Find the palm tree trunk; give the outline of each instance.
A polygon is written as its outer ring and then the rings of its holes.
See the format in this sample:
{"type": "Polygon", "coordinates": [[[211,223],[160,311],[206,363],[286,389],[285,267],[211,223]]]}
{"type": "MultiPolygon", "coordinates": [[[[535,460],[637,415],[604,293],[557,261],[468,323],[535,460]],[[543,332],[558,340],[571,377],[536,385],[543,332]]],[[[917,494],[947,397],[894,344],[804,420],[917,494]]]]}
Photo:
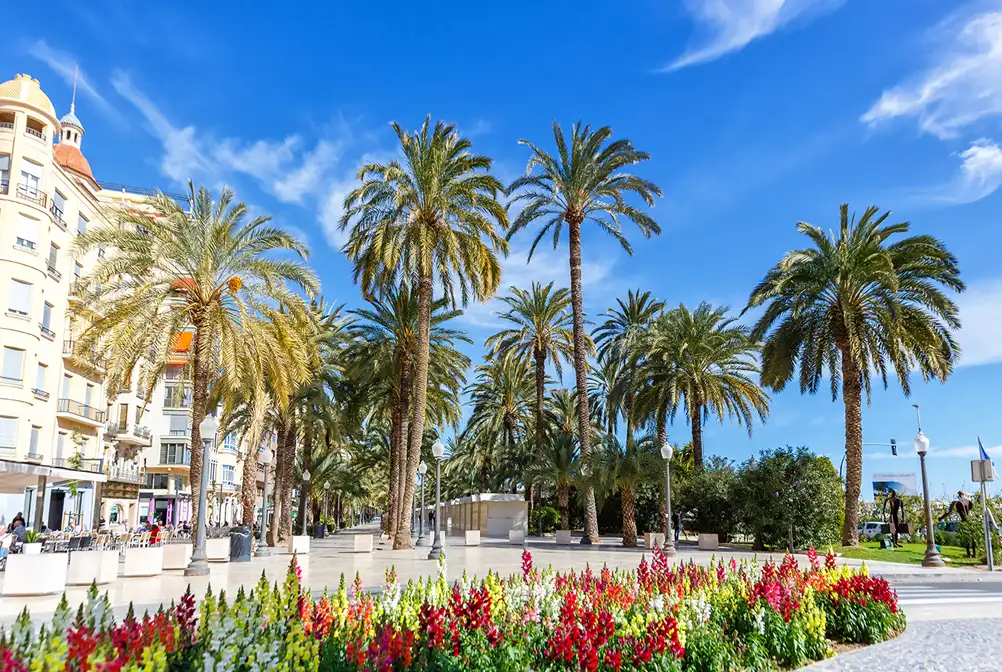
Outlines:
{"type": "MultiPolygon", "coordinates": [[[[282,457],[286,444],[285,438],[287,431],[285,417],[280,417],[276,429],[276,438],[274,462],[274,479],[271,502],[273,509],[272,524],[268,526],[267,535],[267,545],[273,547],[278,544],[278,523],[282,508],[281,499],[278,495],[281,476],[285,468],[285,462],[282,457]]],[[[266,510],[263,515],[267,516],[266,510]]]]}
{"type": "Polygon", "coordinates": [[[690,417],[694,466],[698,471],[703,469],[702,418],[702,404],[698,402],[694,401],[691,406],[690,417]]]}
{"type": "Polygon", "coordinates": [[[278,521],[278,543],[286,542],[292,534],[292,493],[295,477],[295,463],[297,443],[297,435],[294,423],[291,419],[285,437],[285,443],[283,454],[286,464],[285,473],[279,481],[281,488],[279,494],[282,504],[282,514],[278,521]]]}
{"type": "Polygon", "coordinates": [[[557,486],[557,498],[560,515],[560,530],[570,530],[570,509],[569,505],[570,491],[569,485],[563,484],[557,486]]]}
{"type": "MultiPolygon", "coordinates": [[[[205,419],[208,396],[209,362],[211,338],[204,314],[200,312],[193,316],[195,331],[193,339],[193,393],[191,417],[192,421],[191,436],[191,452],[189,478],[192,506],[192,523],[197,528],[202,477],[203,463],[203,442],[200,431],[200,424],[205,419]]],[[[192,540],[194,546],[197,535],[192,534],[192,540]]],[[[206,437],[210,440],[214,437],[206,437]]]]}
{"type": "Polygon", "coordinates": [[[621,496],[622,511],[623,547],[635,547],[637,544],[637,531],[635,513],[635,495],[632,487],[626,486],[620,488],[621,496]]]}
{"type": "Polygon", "coordinates": [[[400,487],[400,471],[403,422],[402,409],[402,391],[398,391],[397,395],[393,402],[391,417],[389,468],[388,503],[388,510],[384,523],[384,527],[389,539],[393,539],[396,531],[400,499],[399,495],[400,487]]]}
{"type": "MultiPolygon", "coordinates": [[[[587,349],[584,330],[581,261],[580,221],[568,219],[569,237],[571,289],[573,324],[574,357],[578,411],[579,451],[582,458],[587,458],[591,454],[590,431],[590,417],[588,401],[587,378],[588,369],[587,356],[587,349]]],[[[597,511],[593,487],[588,485],[585,494],[585,534],[594,544],[600,540],[597,523],[597,511]]]]}
{"type": "Polygon", "coordinates": [[[842,378],[845,421],[845,439],[846,473],[844,522],[841,542],[846,546],[858,546],[858,537],[857,530],[859,514],[858,509],[862,478],[862,436],[861,405],[862,379],[858,368],[850,357],[846,348],[842,348],[842,378]]]}
{"type": "MultiPolygon", "coordinates": [[[[416,473],[420,458],[427,403],[427,387],[430,351],[430,321],[433,290],[433,281],[430,269],[423,271],[419,281],[419,305],[417,351],[414,364],[413,407],[411,416],[410,439],[407,456],[407,470],[404,476],[406,485],[404,503],[413,501],[416,484],[416,473]]],[[[406,516],[402,530],[398,530],[394,542],[394,548],[408,549],[412,547],[410,518],[406,516]]]]}
{"type": "Polygon", "coordinates": [[[402,364],[400,387],[400,396],[398,408],[400,423],[395,451],[397,468],[394,484],[394,495],[396,502],[395,517],[392,523],[392,534],[389,538],[395,545],[398,532],[409,518],[409,506],[405,501],[406,487],[406,481],[405,474],[407,466],[411,403],[413,392],[413,366],[406,356],[402,364]]]}
{"type": "Polygon", "coordinates": [[[267,406],[264,400],[264,391],[255,392],[251,408],[251,419],[249,429],[244,438],[246,450],[244,457],[241,491],[241,496],[243,501],[242,516],[242,523],[246,526],[252,526],[255,520],[254,511],[254,506],[257,497],[258,447],[260,443],[267,406]]]}
{"type": "MultiPolygon", "coordinates": [[[[538,348],[534,350],[535,397],[535,441],[536,445],[535,456],[531,463],[539,459],[544,455],[545,447],[544,407],[545,397],[545,372],[546,354],[544,350],[538,348]]],[[[531,521],[534,505],[534,487],[530,484],[528,474],[525,479],[527,491],[529,491],[529,518],[531,521]]],[[[542,537],[542,528],[540,524],[538,532],[542,537]]]]}

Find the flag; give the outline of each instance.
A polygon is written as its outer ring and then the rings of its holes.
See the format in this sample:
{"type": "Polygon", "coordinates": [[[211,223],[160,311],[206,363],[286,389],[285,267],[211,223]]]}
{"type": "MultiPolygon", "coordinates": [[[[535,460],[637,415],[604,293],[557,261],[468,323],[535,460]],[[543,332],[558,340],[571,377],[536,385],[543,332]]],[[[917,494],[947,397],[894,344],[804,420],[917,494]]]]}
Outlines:
{"type": "Polygon", "coordinates": [[[993,471],[993,475],[996,480],[997,478],[997,474],[994,463],[989,456],[984,448],[980,439],[978,436],[978,446],[981,460],[987,460],[991,462],[993,471]]]}

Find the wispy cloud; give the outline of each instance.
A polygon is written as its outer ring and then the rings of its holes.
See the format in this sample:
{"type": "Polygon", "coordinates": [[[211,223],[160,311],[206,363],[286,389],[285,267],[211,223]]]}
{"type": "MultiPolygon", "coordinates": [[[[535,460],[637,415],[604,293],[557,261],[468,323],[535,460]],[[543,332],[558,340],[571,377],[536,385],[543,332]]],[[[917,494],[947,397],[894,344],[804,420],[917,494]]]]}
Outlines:
{"type": "Polygon", "coordinates": [[[85,71],[81,68],[77,76],[77,67],[80,61],[74,55],[51,47],[45,40],[39,39],[28,46],[28,53],[35,58],[43,62],[65,82],[69,87],[73,87],[75,75],[77,79],[77,91],[95,105],[100,113],[117,121],[121,121],[121,115],[98,91],[85,71]]]}
{"type": "Polygon", "coordinates": [[[943,139],[956,137],[963,130],[984,119],[1002,114],[1002,11],[991,11],[971,15],[969,11],[953,15],[933,29],[930,35],[933,56],[925,70],[894,87],[883,92],[879,100],[860,118],[871,127],[900,118],[916,119],[921,130],[943,139]]]}
{"type": "Polygon", "coordinates": [[[968,284],[967,290],[957,298],[962,327],[957,337],[962,353],[958,365],[963,366],[994,364],[1002,362],[1002,299],[1002,277],[968,284]]]}
{"type": "Polygon", "coordinates": [[[838,8],[845,0],[684,0],[687,10],[706,35],[697,46],[691,48],[680,57],[665,67],[665,72],[715,60],[727,54],[739,51],[752,42],[768,35],[794,22],[805,22],[838,8]]]}
{"type": "Polygon", "coordinates": [[[962,161],[957,175],[945,184],[928,189],[924,189],[912,195],[910,199],[922,204],[937,205],[955,205],[975,202],[991,195],[1002,185],[1002,149],[993,141],[986,139],[980,139],[975,141],[965,150],[956,154],[962,161]]]}
{"type": "MultiPolygon", "coordinates": [[[[931,446],[927,454],[927,458],[960,458],[977,459],[979,455],[979,451],[976,444],[970,445],[939,448],[934,445],[931,446]]],[[[903,459],[902,456],[893,456],[888,452],[875,452],[864,454],[864,461],[877,460],[892,460],[903,459]]],[[[998,457],[1002,456],[1002,445],[984,448],[990,457],[998,457]]],[[[899,452],[904,450],[904,447],[900,447],[899,452]]]]}

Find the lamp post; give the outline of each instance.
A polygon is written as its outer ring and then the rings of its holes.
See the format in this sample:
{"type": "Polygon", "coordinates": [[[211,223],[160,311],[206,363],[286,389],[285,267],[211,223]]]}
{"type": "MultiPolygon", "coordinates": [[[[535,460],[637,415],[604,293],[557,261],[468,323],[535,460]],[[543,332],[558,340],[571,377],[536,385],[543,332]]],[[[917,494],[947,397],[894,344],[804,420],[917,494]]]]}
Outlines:
{"type": "Polygon", "coordinates": [[[918,426],[918,433],[914,440],[914,449],[920,458],[921,466],[926,527],[926,535],[927,549],[922,562],[923,567],[944,567],[945,564],[936,548],[932,513],[930,503],[925,458],[931,442],[922,432],[919,408],[918,404],[912,404],[916,411],[918,426]]]}
{"type": "Polygon", "coordinates": [[[306,514],[308,505],[307,501],[309,485],[311,475],[309,471],[305,470],[303,473],[302,478],[303,484],[300,492],[302,516],[301,527],[301,535],[307,535],[306,514]]]}
{"type": "Polygon", "coordinates": [[[419,533],[416,542],[416,546],[422,546],[427,544],[424,532],[425,508],[425,486],[426,476],[428,469],[426,462],[421,461],[418,468],[418,472],[421,480],[421,490],[420,495],[421,499],[420,506],[420,512],[418,517],[419,533]]]}
{"type": "Polygon", "coordinates": [[[215,443],[215,435],[218,428],[218,423],[212,415],[207,415],[199,425],[200,435],[202,439],[202,463],[199,496],[199,502],[198,515],[196,523],[196,538],[195,545],[189,565],[185,568],[184,576],[204,576],[209,574],[209,569],[206,557],[206,519],[208,472],[208,460],[209,452],[208,443],[204,437],[211,437],[211,442],[215,443]]]}
{"type": "MultiPolygon", "coordinates": [[[[324,508],[323,518],[329,518],[328,497],[330,486],[329,481],[324,483],[324,503],[323,510],[324,508]]],[[[321,521],[323,525],[326,534],[327,523],[326,519],[321,521]]]]}
{"type": "Polygon", "coordinates": [[[428,560],[435,560],[444,559],[445,555],[440,528],[441,522],[441,481],[440,477],[441,467],[441,463],[445,448],[441,441],[437,439],[431,449],[436,461],[436,496],[435,519],[435,527],[433,545],[428,556],[428,560]]]}
{"type": "Polygon", "coordinates": [[[671,505],[670,474],[670,461],[675,451],[667,439],[661,448],[661,454],[665,461],[666,467],[666,533],[662,548],[664,555],[668,558],[674,558],[676,554],[672,521],[671,505]]]}
{"type": "Polygon", "coordinates": [[[270,550],[267,544],[268,518],[267,520],[268,508],[267,488],[268,484],[268,471],[272,456],[270,448],[264,446],[259,454],[259,461],[264,467],[264,478],[262,496],[262,514],[261,537],[255,552],[258,557],[266,557],[270,556],[270,550]]]}

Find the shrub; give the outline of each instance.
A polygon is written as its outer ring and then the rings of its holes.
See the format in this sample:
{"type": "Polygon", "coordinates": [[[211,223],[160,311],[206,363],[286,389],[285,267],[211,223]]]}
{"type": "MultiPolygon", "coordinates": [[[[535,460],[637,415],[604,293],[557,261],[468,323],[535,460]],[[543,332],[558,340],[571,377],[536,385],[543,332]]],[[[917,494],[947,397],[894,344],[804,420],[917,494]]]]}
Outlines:
{"type": "Polygon", "coordinates": [[[737,518],[737,509],[734,497],[734,488],[737,481],[737,473],[734,468],[733,462],[714,455],[702,471],[697,471],[688,478],[680,490],[682,510],[686,513],[691,531],[703,533],[716,533],[724,539],[735,530],[734,525],[737,518]]]}
{"type": "Polygon", "coordinates": [[[559,523],[560,519],[559,511],[554,506],[543,506],[533,510],[532,515],[531,526],[533,529],[540,530],[545,533],[554,531],[559,523]]]}
{"type": "Polygon", "coordinates": [[[822,606],[825,611],[828,636],[839,641],[868,644],[882,641],[904,628],[905,623],[904,615],[898,608],[896,596],[884,579],[868,577],[865,573],[839,578],[822,593],[822,606]]]}

